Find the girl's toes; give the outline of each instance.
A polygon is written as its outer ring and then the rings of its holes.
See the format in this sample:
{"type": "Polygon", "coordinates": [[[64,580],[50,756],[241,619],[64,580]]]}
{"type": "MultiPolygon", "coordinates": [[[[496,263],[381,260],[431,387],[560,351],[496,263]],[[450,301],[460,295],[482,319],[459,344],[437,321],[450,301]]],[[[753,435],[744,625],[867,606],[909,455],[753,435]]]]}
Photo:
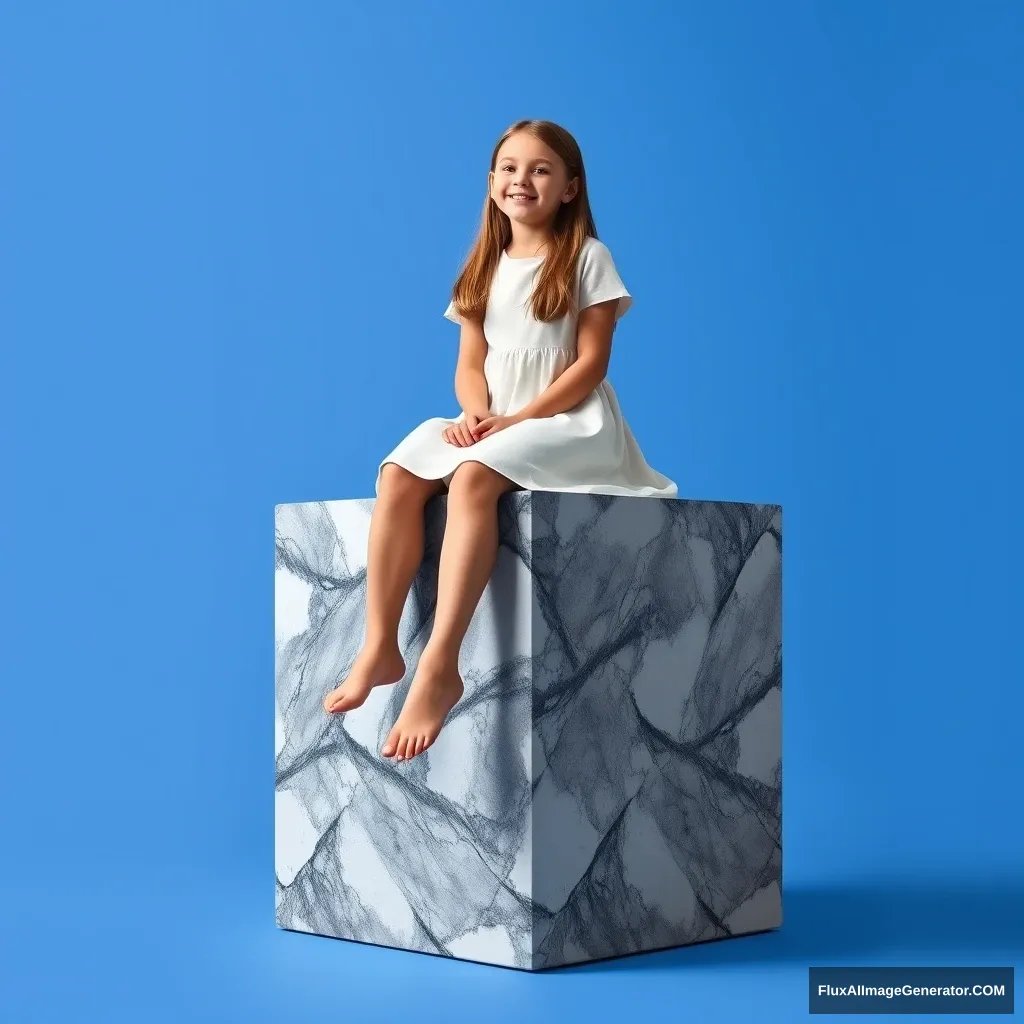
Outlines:
{"type": "Polygon", "coordinates": [[[396,762],[406,759],[407,755],[406,749],[407,745],[407,737],[399,733],[391,744],[393,756],[396,762]]]}

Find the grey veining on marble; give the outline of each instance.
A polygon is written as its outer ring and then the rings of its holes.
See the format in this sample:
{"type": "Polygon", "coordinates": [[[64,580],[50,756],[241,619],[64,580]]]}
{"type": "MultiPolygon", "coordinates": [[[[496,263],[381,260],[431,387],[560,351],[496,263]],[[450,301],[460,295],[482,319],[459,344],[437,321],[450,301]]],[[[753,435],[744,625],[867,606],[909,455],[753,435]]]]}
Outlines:
{"type": "Polygon", "coordinates": [[[399,637],[409,670],[400,684],[375,689],[364,706],[342,716],[326,716],[320,701],[349,667],[363,639],[366,544],[373,499],[280,505],[276,511],[276,836],[277,924],[285,928],[527,969],[539,969],[773,928],[781,924],[781,506],[521,490],[501,498],[499,558],[463,645],[460,667],[467,689],[432,748],[409,762],[394,764],[377,753],[396,718],[431,626],[447,499],[428,504],[425,558],[403,614],[399,637]]]}

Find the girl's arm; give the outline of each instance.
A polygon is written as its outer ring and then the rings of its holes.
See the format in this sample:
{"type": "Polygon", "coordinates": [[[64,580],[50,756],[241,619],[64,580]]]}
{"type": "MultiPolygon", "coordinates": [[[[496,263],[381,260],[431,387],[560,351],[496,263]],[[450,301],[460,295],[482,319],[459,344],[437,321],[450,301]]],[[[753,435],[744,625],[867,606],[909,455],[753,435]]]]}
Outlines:
{"type": "Polygon", "coordinates": [[[599,386],[607,374],[618,299],[611,299],[588,307],[580,311],[578,322],[577,357],[539,396],[516,414],[515,419],[520,420],[549,417],[572,409],[586,398],[599,386]]]}
{"type": "Polygon", "coordinates": [[[487,344],[481,324],[464,320],[461,325],[459,354],[455,375],[455,393],[464,414],[474,415],[481,419],[490,415],[490,397],[484,373],[484,361],[487,349],[487,344]]]}

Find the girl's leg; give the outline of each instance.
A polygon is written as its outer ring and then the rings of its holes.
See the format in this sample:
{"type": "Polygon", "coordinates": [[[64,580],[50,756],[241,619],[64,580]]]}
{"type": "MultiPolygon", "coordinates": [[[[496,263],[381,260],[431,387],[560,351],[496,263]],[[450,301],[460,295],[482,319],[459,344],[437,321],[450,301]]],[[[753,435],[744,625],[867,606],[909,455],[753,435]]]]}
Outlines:
{"type": "Polygon", "coordinates": [[[363,703],[374,686],[394,683],[403,678],[406,668],[398,643],[398,629],[407,596],[423,558],[425,506],[430,497],[445,490],[443,480],[423,480],[392,462],[382,468],[379,494],[372,513],[368,544],[367,583],[367,609],[364,644],[344,681],[324,698],[323,705],[326,711],[334,713],[349,711],[363,703]]]}
{"type": "Polygon", "coordinates": [[[431,637],[422,654],[404,706],[381,751],[383,755],[405,760],[420,753],[432,744],[449,712],[463,694],[463,683],[458,670],[459,651],[470,622],[496,561],[498,541],[497,501],[504,492],[517,488],[514,482],[479,462],[467,461],[456,469],[449,488],[447,523],[440,556],[437,605],[431,637]]]}

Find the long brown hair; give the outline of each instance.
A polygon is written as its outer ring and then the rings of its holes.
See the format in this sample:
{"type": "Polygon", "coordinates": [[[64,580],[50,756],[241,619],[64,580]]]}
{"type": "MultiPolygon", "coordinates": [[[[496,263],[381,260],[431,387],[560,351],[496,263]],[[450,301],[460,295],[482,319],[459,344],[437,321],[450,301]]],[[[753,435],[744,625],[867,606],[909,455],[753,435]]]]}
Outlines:
{"type": "MultiPolygon", "coordinates": [[[[573,289],[577,260],[588,236],[598,237],[589,202],[583,158],[577,142],[567,130],[547,120],[520,120],[511,125],[502,135],[493,149],[489,171],[494,172],[500,149],[512,135],[519,132],[529,133],[550,147],[565,162],[569,180],[578,177],[578,189],[572,201],[561,204],[553,223],[553,234],[534,287],[531,303],[534,319],[546,322],[557,320],[571,312],[575,315],[573,289]]],[[[456,311],[468,320],[483,321],[492,279],[502,253],[512,240],[511,221],[490,198],[490,176],[479,234],[453,287],[452,298],[456,311]]]]}

